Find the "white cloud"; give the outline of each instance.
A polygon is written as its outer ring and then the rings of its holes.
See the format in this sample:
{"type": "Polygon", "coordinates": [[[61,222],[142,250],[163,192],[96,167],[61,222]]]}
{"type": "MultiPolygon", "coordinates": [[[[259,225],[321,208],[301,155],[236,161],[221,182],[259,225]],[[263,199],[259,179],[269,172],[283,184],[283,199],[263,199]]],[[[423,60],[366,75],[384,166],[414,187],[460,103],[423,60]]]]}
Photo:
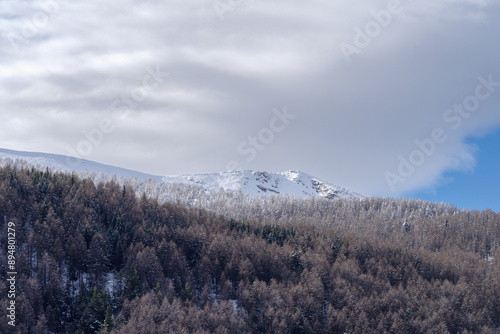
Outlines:
{"type": "Polygon", "coordinates": [[[86,158],[158,174],[175,174],[224,170],[229,160],[237,160],[243,168],[272,170],[299,169],[365,193],[391,195],[439,183],[445,170],[474,167],[474,150],[465,144],[466,137],[499,125],[500,89],[455,131],[442,119],[445,111],[474,92],[478,76],[491,74],[500,82],[498,63],[500,51],[497,41],[499,2],[482,0],[401,1],[402,12],[391,17],[391,22],[347,63],[339,47],[340,42],[353,43],[357,27],[362,29],[374,19],[372,12],[388,9],[388,1],[244,1],[220,19],[210,1],[112,1],[58,2],[59,8],[47,14],[47,24],[39,24],[33,36],[16,45],[20,53],[14,52],[6,34],[14,33],[21,37],[37,13],[43,12],[40,3],[52,3],[58,0],[43,0],[38,3],[29,1],[7,1],[2,4],[0,49],[0,96],[2,103],[0,145],[6,148],[67,154],[67,146],[74,148],[85,138],[81,131],[97,127],[103,118],[110,118],[117,127],[86,158]],[[437,127],[445,128],[449,139],[393,193],[388,186],[383,173],[397,169],[399,155],[408,156],[415,148],[414,139],[425,139],[437,127]],[[250,162],[236,150],[239,144],[268,125],[274,109],[285,106],[298,117],[250,162]],[[129,98],[134,89],[142,87],[147,69],[157,67],[171,74],[130,109],[122,102],[118,111],[111,107],[115,100],[129,98]]]}

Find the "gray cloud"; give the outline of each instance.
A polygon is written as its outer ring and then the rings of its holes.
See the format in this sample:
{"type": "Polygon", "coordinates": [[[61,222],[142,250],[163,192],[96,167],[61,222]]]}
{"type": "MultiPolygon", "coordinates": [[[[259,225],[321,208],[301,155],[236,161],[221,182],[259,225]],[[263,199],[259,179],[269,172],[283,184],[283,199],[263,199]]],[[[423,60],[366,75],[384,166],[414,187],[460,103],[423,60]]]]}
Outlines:
{"type": "Polygon", "coordinates": [[[90,159],[156,174],[174,174],[225,170],[227,162],[234,160],[243,168],[275,171],[299,169],[366,194],[396,195],[402,192],[435,185],[446,170],[474,168],[474,149],[465,144],[466,138],[500,127],[500,88],[455,130],[443,118],[446,110],[473,94],[480,76],[491,75],[500,82],[498,33],[500,26],[498,1],[448,0],[414,2],[401,0],[401,9],[370,43],[347,62],[339,46],[342,42],[353,44],[357,27],[363,29],[374,20],[372,12],[387,9],[386,1],[284,1],[243,1],[220,20],[211,1],[167,1],[78,2],[43,0],[38,3],[27,1],[6,1],[0,18],[3,37],[0,41],[0,98],[2,102],[0,146],[13,149],[68,154],[68,147],[75,150],[86,137],[83,132],[97,129],[104,118],[114,126],[84,157],[90,159]],[[384,176],[387,171],[397,172],[399,156],[408,157],[416,148],[414,141],[427,139],[435,128],[443,128],[449,138],[392,192],[384,176]],[[270,125],[274,107],[281,110],[284,106],[297,117],[250,161],[238,152],[238,146],[270,125]],[[153,83],[147,68],[169,73],[152,89],[144,90],[144,82],[153,83]],[[30,24],[37,28],[31,37],[15,43],[18,53],[12,48],[12,33],[22,37],[30,24]],[[131,99],[135,93],[142,101],[131,99]]]}

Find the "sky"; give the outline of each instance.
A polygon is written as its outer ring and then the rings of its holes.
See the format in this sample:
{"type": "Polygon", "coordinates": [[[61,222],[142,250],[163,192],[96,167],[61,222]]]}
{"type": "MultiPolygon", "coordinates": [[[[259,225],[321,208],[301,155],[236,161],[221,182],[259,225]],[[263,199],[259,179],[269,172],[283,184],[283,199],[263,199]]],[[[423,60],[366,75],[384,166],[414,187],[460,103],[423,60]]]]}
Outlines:
{"type": "Polygon", "coordinates": [[[430,201],[450,203],[460,208],[480,210],[491,209],[500,213],[500,202],[498,192],[500,188],[500,156],[499,152],[500,142],[500,130],[495,133],[486,137],[469,140],[469,144],[475,146],[477,151],[477,164],[475,168],[465,172],[445,172],[442,178],[442,181],[433,188],[415,192],[411,192],[405,197],[426,199],[430,201]]]}
{"type": "Polygon", "coordinates": [[[69,155],[158,175],[217,172],[238,169],[274,171],[299,170],[366,195],[421,198],[449,202],[468,208],[491,207],[498,211],[498,155],[500,123],[500,0],[358,0],[264,1],[254,0],[86,1],[46,0],[34,1],[8,0],[0,2],[0,148],[69,155]]]}

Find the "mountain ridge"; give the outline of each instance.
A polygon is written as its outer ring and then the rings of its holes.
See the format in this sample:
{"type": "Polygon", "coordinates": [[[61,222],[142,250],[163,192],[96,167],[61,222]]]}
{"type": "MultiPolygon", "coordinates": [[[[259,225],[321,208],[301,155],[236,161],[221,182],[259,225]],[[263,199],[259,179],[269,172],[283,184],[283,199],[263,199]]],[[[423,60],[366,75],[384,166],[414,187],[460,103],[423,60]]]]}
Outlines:
{"type": "Polygon", "coordinates": [[[53,168],[59,171],[66,172],[74,171],[83,173],[88,172],[102,173],[109,175],[114,175],[125,178],[135,177],[139,179],[154,179],[160,181],[161,177],[140,172],[128,169],[100,163],[85,159],[49,153],[33,152],[17,151],[8,149],[0,148],[0,159],[4,161],[4,165],[7,159],[11,159],[13,162],[17,159],[24,161],[29,165],[36,167],[36,166],[53,168]]]}
{"type": "Polygon", "coordinates": [[[109,177],[125,178],[136,178],[140,180],[146,180],[151,179],[159,183],[174,184],[184,184],[200,186],[207,192],[212,193],[220,190],[229,191],[240,191],[254,196],[275,194],[280,195],[290,195],[305,198],[315,197],[320,198],[364,198],[361,194],[351,191],[340,186],[334,185],[297,170],[291,170],[279,173],[249,170],[225,172],[159,176],[149,174],[79,158],[47,153],[18,151],[0,148],[0,165],[14,164],[18,161],[37,168],[51,168],[58,171],[65,172],[93,173],[105,175],[109,177]]]}
{"type": "Polygon", "coordinates": [[[236,191],[240,190],[251,195],[259,195],[282,194],[292,195],[305,198],[310,197],[319,197],[332,199],[336,197],[349,198],[364,198],[361,194],[348,190],[340,186],[330,184],[301,171],[293,170],[277,173],[261,171],[244,170],[242,171],[233,171],[217,173],[191,174],[163,177],[163,181],[169,183],[184,183],[194,185],[199,185],[211,192],[216,191],[220,188],[231,191],[236,191]]]}

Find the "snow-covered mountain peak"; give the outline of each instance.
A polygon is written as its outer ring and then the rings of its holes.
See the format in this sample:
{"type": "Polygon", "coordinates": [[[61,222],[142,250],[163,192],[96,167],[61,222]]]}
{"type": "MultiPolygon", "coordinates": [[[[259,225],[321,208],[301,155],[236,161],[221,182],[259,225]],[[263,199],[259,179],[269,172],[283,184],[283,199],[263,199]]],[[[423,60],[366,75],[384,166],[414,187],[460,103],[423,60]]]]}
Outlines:
{"type": "Polygon", "coordinates": [[[332,185],[326,182],[313,177],[303,172],[292,170],[279,173],[275,173],[259,171],[243,170],[218,173],[202,174],[195,174],[171,176],[165,176],[162,182],[169,183],[184,183],[201,186],[208,192],[214,192],[220,189],[232,191],[240,191],[253,195],[262,195],[279,194],[296,196],[304,198],[311,197],[333,198],[337,197],[348,198],[362,198],[363,196],[339,186],[332,185]]]}
{"type": "Polygon", "coordinates": [[[162,177],[102,164],[88,160],[52,154],[29,152],[23,152],[4,149],[0,149],[0,165],[13,164],[20,166],[30,166],[40,169],[48,168],[55,171],[70,172],[74,171],[85,177],[91,177],[99,181],[110,179],[114,176],[118,178],[133,178],[144,181],[150,179],[155,181],[159,184],[185,184],[202,188],[208,193],[218,192],[222,189],[226,191],[239,191],[251,195],[268,195],[275,194],[288,195],[306,198],[312,197],[325,198],[362,198],[363,196],[339,186],[333,185],[297,170],[291,170],[279,173],[247,170],[216,173],[176,175],[162,177]]]}

